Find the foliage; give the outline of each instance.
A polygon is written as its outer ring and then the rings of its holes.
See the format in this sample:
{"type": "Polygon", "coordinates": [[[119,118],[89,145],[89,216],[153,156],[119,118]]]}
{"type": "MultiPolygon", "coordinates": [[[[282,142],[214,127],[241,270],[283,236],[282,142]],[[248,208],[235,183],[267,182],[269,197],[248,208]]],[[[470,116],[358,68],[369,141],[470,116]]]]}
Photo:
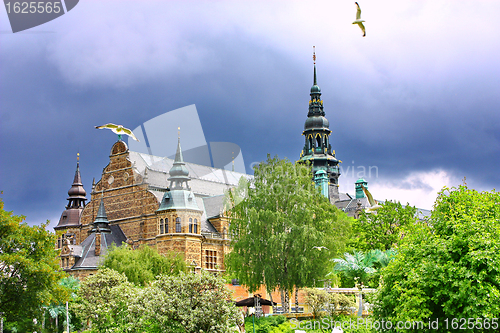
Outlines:
{"type": "Polygon", "coordinates": [[[165,332],[169,333],[178,332],[207,332],[218,333],[229,332],[231,328],[237,324],[240,319],[239,311],[232,302],[228,301],[230,295],[222,279],[204,271],[200,274],[186,273],[182,272],[177,276],[160,275],[147,286],[142,289],[127,281],[125,275],[110,269],[105,268],[100,270],[94,275],[89,277],[83,282],[78,294],[80,298],[73,308],[83,320],[91,323],[91,332],[165,332]]]}
{"type": "Polygon", "coordinates": [[[26,330],[34,328],[33,318],[41,318],[43,306],[59,302],[66,297],[65,290],[57,283],[64,274],[60,271],[57,259],[58,254],[54,246],[56,240],[55,235],[46,230],[49,222],[38,226],[30,226],[23,222],[24,217],[15,215],[4,210],[4,203],[0,199],[0,311],[5,313],[4,317],[6,322],[19,322],[19,329],[26,330]]]}
{"type": "Polygon", "coordinates": [[[329,299],[329,304],[330,316],[334,316],[336,311],[347,311],[352,307],[356,307],[356,304],[354,296],[349,296],[342,293],[331,293],[329,299]]]}
{"type": "Polygon", "coordinates": [[[177,275],[181,272],[186,272],[187,269],[185,261],[181,255],[173,252],[168,252],[165,256],[158,253],[156,249],[145,245],[133,251],[129,246],[125,245],[118,247],[113,245],[109,250],[101,267],[112,269],[120,273],[124,273],[128,280],[138,286],[144,286],[160,274],[177,275]]]}
{"type": "MultiPolygon", "coordinates": [[[[290,333],[295,332],[290,328],[291,326],[287,321],[286,317],[282,315],[275,315],[273,316],[263,317],[255,319],[255,333],[290,333]]],[[[253,318],[254,317],[250,316],[245,319],[245,328],[246,332],[253,332],[253,318]]]]}
{"type": "Polygon", "coordinates": [[[237,325],[240,319],[240,314],[234,303],[230,302],[231,294],[225,287],[223,279],[203,270],[200,274],[182,273],[178,276],[169,276],[163,275],[153,282],[149,294],[146,312],[153,320],[163,326],[164,332],[170,332],[169,328],[172,322],[177,323],[188,332],[227,332],[232,327],[237,325]]]}
{"type": "Polygon", "coordinates": [[[347,311],[351,307],[355,307],[356,305],[354,297],[350,296],[340,293],[329,293],[324,290],[320,289],[310,288],[305,288],[306,296],[305,300],[307,305],[309,306],[313,314],[313,317],[316,318],[321,317],[323,311],[327,311],[331,317],[337,316],[336,311],[347,311]]]}
{"type": "Polygon", "coordinates": [[[354,236],[349,243],[349,247],[361,251],[367,251],[376,249],[383,250],[387,250],[396,247],[402,236],[405,226],[414,224],[418,220],[417,215],[417,209],[408,204],[404,207],[398,202],[386,201],[381,208],[377,210],[377,214],[373,214],[362,212],[359,218],[352,223],[352,233],[354,236]]]}
{"type": "Polygon", "coordinates": [[[230,212],[231,220],[230,230],[233,250],[226,258],[227,268],[234,272],[240,282],[254,291],[264,284],[270,290],[277,288],[289,294],[296,286],[300,288],[313,285],[315,280],[322,280],[331,267],[330,258],[342,250],[349,231],[350,218],[341,212],[324,197],[313,183],[311,170],[309,166],[268,157],[267,161],[260,164],[254,169],[254,180],[250,183],[242,181],[238,189],[240,196],[229,191],[229,200],[234,204],[230,212]],[[323,246],[327,249],[313,248],[323,246]]]}
{"type": "Polygon", "coordinates": [[[92,322],[93,331],[98,332],[102,332],[115,327],[122,323],[126,314],[128,302],[134,302],[139,292],[132,284],[128,282],[126,276],[108,268],[98,270],[96,274],[87,277],[82,283],[79,290],[77,291],[78,301],[72,304],[72,309],[83,322],[92,322]]]}
{"type": "Polygon", "coordinates": [[[330,296],[325,290],[313,288],[305,288],[306,293],[305,302],[310,308],[312,312],[314,317],[316,318],[320,316],[322,311],[328,307],[330,296]]]}
{"type": "Polygon", "coordinates": [[[366,284],[369,275],[375,272],[375,269],[373,268],[375,261],[375,257],[371,256],[367,256],[362,252],[355,250],[353,254],[347,253],[343,254],[345,259],[340,258],[332,259],[336,264],[334,268],[335,271],[341,272],[351,281],[359,279],[361,283],[366,284]]]}
{"type": "Polygon", "coordinates": [[[344,275],[343,286],[346,287],[352,287],[357,283],[361,283],[366,286],[377,287],[378,285],[379,274],[377,274],[380,269],[387,266],[390,261],[394,259],[396,251],[392,250],[383,251],[377,250],[371,250],[365,253],[358,251],[354,251],[353,254],[348,253],[344,253],[344,259],[340,258],[332,259],[336,264],[332,273],[339,272],[344,275]]]}
{"type": "MultiPolygon", "coordinates": [[[[461,331],[450,325],[453,318],[478,318],[484,322],[484,318],[498,318],[500,313],[500,195],[496,192],[478,192],[463,185],[457,188],[445,189],[440,193],[429,221],[415,225],[402,242],[395,260],[388,265],[382,272],[383,283],[378,294],[374,314],[391,322],[411,320],[428,322],[428,318],[439,320],[440,326],[438,331],[461,331]],[[448,320],[448,330],[445,329],[445,320],[448,320]]],[[[490,328],[484,327],[486,331],[497,331],[490,323],[490,328]]]]}
{"type": "MultiPolygon", "coordinates": [[[[66,304],[63,302],[60,303],[53,303],[46,308],[45,318],[46,320],[44,327],[47,329],[51,329],[54,331],[60,331],[59,327],[60,328],[66,329],[67,325],[66,321],[69,317],[70,327],[71,332],[82,326],[80,321],[76,318],[74,312],[70,311],[67,316],[66,309],[66,304]]],[[[60,280],[59,285],[63,287],[66,291],[67,297],[62,301],[67,301],[69,302],[77,300],[77,292],[80,286],[80,283],[78,279],[72,276],[67,276],[60,280]]]]}

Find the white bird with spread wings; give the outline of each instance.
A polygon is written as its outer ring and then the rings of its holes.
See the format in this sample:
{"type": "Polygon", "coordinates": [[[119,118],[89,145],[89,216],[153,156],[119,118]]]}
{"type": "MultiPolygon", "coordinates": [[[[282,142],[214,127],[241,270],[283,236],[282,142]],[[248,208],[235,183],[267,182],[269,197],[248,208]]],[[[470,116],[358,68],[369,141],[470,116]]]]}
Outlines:
{"type": "Polygon", "coordinates": [[[122,126],[123,125],[118,125],[110,123],[100,126],[95,126],[96,129],[109,129],[118,135],[120,141],[121,139],[122,134],[128,135],[129,136],[136,141],[139,141],[135,136],[131,130],[122,126]]]}
{"type": "Polygon", "coordinates": [[[365,27],[364,26],[362,22],[366,22],[365,21],[361,19],[361,10],[359,5],[356,1],[355,3],[357,7],[356,20],[351,24],[358,24],[358,25],[361,29],[363,33],[363,37],[367,36],[366,35],[365,27]]]}
{"type": "Polygon", "coordinates": [[[365,211],[367,213],[376,213],[378,209],[382,208],[382,207],[377,201],[373,199],[373,197],[369,191],[362,185],[361,186],[363,191],[367,197],[370,204],[370,207],[366,208],[365,211]]]}

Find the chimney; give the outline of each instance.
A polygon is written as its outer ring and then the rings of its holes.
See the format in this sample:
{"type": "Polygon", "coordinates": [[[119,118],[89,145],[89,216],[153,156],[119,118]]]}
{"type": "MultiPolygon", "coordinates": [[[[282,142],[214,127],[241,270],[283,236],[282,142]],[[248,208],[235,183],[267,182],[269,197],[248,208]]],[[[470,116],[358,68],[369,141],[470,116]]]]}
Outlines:
{"type": "Polygon", "coordinates": [[[101,233],[99,232],[97,232],[95,236],[95,255],[98,256],[100,255],[101,245],[101,233]]]}

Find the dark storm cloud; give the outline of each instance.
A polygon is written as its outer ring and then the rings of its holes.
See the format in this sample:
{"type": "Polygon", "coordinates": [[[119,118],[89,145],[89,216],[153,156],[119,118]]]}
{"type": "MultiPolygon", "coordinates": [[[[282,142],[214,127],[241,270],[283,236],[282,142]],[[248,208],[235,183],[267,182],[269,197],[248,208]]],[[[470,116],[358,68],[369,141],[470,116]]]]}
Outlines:
{"type": "MultiPolygon", "coordinates": [[[[363,40],[340,15],[344,10],[351,15],[351,5],[337,4],[336,11],[328,11],[333,4],[319,3],[320,12],[300,3],[294,3],[286,10],[277,3],[240,4],[193,2],[89,2],[81,3],[70,13],[46,26],[56,32],[50,35],[0,36],[1,151],[0,186],[7,209],[26,215],[31,223],[58,218],[64,207],[75,169],[77,150],[81,155],[81,170],[85,188],[89,194],[93,177],[97,179],[108,162],[109,150],[116,137],[110,133],[95,130],[93,126],[113,122],[133,128],[165,112],[195,103],[208,142],[233,142],[241,147],[248,171],[251,163],[264,160],[268,154],[297,160],[304,143],[301,134],[306,117],[312,77],[311,45],[318,47],[318,83],[322,89],[326,115],[331,124],[333,148],[343,163],[344,177],[350,181],[341,191],[352,192],[353,168],[376,166],[378,174],[369,180],[371,188],[376,184],[411,190],[430,191],[428,180],[409,175],[420,172],[429,173],[441,180],[447,176],[434,170],[443,170],[457,180],[465,176],[479,189],[490,189],[499,185],[498,165],[500,161],[499,86],[498,44],[483,36],[480,26],[471,32],[457,23],[458,36],[447,36],[439,22],[433,22],[435,5],[440,8],[444,4],[427,2],[414,8],[406,8],[412,24],[405,33],[397,31],[384,21],[384,14],[367,5],[363,13],[371,13],[371,29],[363,40]],[[303,17],[317,17],[313,25],[303,17]]],[[[476,15],[465,9],[458,16],[476,15]]],[[[474,18],[464,18],[468,25],[474,18]]]]}

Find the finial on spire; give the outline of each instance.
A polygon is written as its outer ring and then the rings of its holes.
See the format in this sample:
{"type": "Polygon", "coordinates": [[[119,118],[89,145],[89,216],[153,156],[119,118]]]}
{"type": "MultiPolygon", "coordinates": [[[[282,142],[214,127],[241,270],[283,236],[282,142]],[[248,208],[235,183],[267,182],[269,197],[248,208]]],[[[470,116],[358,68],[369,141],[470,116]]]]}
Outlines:
{"type": "Polygon", "coordinates": [[[316,61],[315,46],[313,46],[313,54],[314,70],[314,80],[313,85],[317,85],[316,72],[316,67],[315,65],[316,61]]]}
{"type": "Polygon", "coordinates": [[[80,156],[79,152],[77,152],[77,164],[79,161],[79,156],[80,156]]]}
{"type": "Polygon", "coordinates": [[[178,138],[180,141],[180,127],[178,127],[178,138]]]}

